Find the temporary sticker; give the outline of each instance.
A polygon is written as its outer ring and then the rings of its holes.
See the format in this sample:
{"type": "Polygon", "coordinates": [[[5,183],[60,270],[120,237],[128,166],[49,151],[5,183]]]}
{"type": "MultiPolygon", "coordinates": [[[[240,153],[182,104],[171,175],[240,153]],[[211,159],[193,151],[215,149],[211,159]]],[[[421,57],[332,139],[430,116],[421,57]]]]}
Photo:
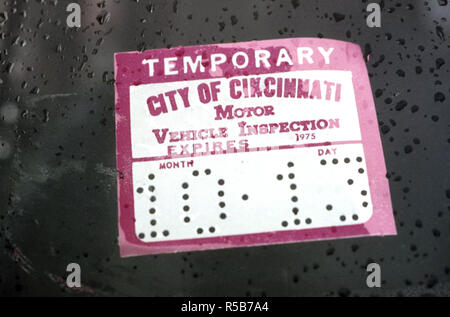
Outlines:
{"type": "Polygon", "coordinates": [[[288,39],[186,47],[115,54],[117,163],[118,173],[119,238],[122,256],[223,248],[360,236],[396,234],[382,149],[371,88],[362,54],[358,45],[329,39],[294,38],[288,39]]]}

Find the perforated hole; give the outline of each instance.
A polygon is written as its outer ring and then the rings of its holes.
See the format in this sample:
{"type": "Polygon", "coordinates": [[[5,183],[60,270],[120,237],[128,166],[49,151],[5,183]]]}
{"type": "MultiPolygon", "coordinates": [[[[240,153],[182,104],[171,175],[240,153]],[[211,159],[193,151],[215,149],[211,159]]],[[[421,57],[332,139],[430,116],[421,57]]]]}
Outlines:
{"type": "MultiPolygon", "coordinates": [[[[185,204],[181,205],[180,213],[183,213],[179,220],[186,230],[193,230],[190,234],[201,235],[207,233],[217,232],[217,226],[214,222],[207,224],[198,223],[196,226],[194,219],[197,219],[190,213],[192,205],[188,206],[188,201],[194,198],[191,188],[196,190],[198,181],[203,182],[209,180],[217,182],[217,189],[216,193],[218,198],[216,202],[216,208],[225,211],[228,204],[225,199],[225,194],[224,190],[225,180],[219,177],[211,179],[207,176],[213,174],[211,168],[200,168],[197,170],[191,171],[192,175],[200,180],[183,181],[179,182],[179,196],[185,204]],[[199,229],[200,233],[196,231],[199,229]]],[[[310,225],[314,222],[308,210],[306,211],[301,219],[296,215],[300,215],[298,203],[301,201],[297,191],[300,187],[295,180],[296,176],[295,164],[291,161],[287,161],[284,166],[290,169],[288,173],[282,172],[278,174],[275,172],[275,178],[280,181],[286,180],[289,182],[283,183],[292,194],[289,199],[293,206],[291,207],[292,217],[279,222],[283,228],[298,226],[301,224],[310,225]]],[[[350,164],[350,159],[341,157],[333,157],[335,158],[319,159],[321,165],[325,165],[330,164],[329,168],[337,168],[337,164],[345,162],[350,164]]],[[[237,196],[233,190],[228,194],[230,199],[240,198],[241,201],[247,201],[251,204],[254,200],[250,201],[249,194],[244,192],[237,196]]],[[[336,209],[346,210],[337,203],[335,207],[334,201],[333,204],[329,203],[323,205],[324,211],[332,211],[336,209]]],[[[149,227],[160,225],[160,221],[156,217],[152,217],[146,221],[149,227]]],[[[222,221],[226,219],[230,216],[228,213],[222,212],[215,215],[216,219],[222,221]]],[[[360,166],[352,171],[356,174],[360,174],[364,173],[364,166],[360,166]]],[[[344,178],[343,181],[350,185],[355,183],[356,178],[353,177],[348,179],[344,178]]],[[[357,216],[357,211],[354,211],[349,218],[356,222],[361,216],[357,216]]],[[[156,231],[160,239],[168,236],[166,231],[156,231]]],[[[367,190],[360,188],[360,193],[363,197],[368,195],[367,190]]],[[[155,188],[154,184],[149,184],[148,188],[150,192],[154,192],[155,188]]],[[[156,199],[155,195],[150,194],[150,200],[155,203],[156,199]]],[[[150,215],[156,212],[154,208],[150,208],[150,215]]],[[[140,192],[145,186],[135,189],[140,192]]],[[[359,159],[355,154],[355,162],[359,159]]],[[[367,202],[359,202],[367,206],[367,202]]],[[[204,187],[209,189],[207,182],[204,187]]],[[[306,188],[304,193],[308,193],[308,188],[306,188]]],[[[344,216],[342,221],[348,221],[344,216]]],[[[166,227],[173,232],[173,228],[166,227]]],[[[149,174],[149,178],[154,178],[154,174],[152,177],[149,174]]],[[[195,212],[204,212],[200,210],[195,212]]],[[[303,181],[300,178],[299,182],[303,181]]],[[[150,235],[147,232],[147,237],[150,235]]]]}

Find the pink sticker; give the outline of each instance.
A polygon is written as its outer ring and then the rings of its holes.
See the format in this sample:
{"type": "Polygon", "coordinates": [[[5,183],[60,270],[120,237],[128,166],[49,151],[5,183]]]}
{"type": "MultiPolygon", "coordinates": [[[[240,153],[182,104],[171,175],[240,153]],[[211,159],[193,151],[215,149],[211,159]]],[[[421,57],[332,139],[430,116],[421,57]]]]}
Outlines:
{"type": "Polygon", "coordinates": [[[174,48],[115,54],[117,166],[118,170],[119,242],[122,256],[189,251],[361,236],[390,235],[396,234],[381,142],[370,84],[362,54],[358,45],[334,40],[306,38],[287,39],[174,48]]]}

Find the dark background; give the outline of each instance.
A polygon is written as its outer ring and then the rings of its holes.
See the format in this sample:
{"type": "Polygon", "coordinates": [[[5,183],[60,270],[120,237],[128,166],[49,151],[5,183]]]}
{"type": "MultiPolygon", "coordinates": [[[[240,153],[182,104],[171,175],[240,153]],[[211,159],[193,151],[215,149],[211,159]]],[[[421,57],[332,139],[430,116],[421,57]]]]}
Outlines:
{"type": "Polygon", "coordinates": [[[411,1],[372,1],[382,4],[382,28],[368,28],[365,22],[367,1],[302,1],[188,0],[152,1],[142,0],[74,1],[82,6],[82,28],[67,29],[65,8],[70,1],[54,0],[0,0],[0,296],[58,295],[258,296],[349,295],[450,295],[450,131],[449,127],[450,85],[450,5],[447,0],[411,1]],[[398,236],[365,238],[151,256],[121,259],[117,242],[117,205],[115,171],[114,87],[113,52],[191,45],[289,37],[325,37],[358,43],[370,58],[367,64],[376,105],[398,232],[398,236]],[[78,290],[65,289],[66,266],[72,262],[81,264],[83,289],[78,290]],[[382,288],[369,290],[366,285],[366,264],[377,261],[381,266],[382,288]]]}

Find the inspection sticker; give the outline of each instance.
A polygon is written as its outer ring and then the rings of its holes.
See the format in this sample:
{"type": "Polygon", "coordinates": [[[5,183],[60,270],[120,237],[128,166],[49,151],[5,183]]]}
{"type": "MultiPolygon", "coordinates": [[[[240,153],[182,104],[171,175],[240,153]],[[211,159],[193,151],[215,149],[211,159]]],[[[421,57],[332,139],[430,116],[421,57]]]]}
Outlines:
{"type": "Polygon", "coordinates": [[[115,54],[117,167],[118,171],[119,239],[122,256],[224,248],[359,236],[396,234],[383,154],[370,84],[362,54],[358,45],[329,39],[294,38],[288,39],[173,48],[115,54]]]}

